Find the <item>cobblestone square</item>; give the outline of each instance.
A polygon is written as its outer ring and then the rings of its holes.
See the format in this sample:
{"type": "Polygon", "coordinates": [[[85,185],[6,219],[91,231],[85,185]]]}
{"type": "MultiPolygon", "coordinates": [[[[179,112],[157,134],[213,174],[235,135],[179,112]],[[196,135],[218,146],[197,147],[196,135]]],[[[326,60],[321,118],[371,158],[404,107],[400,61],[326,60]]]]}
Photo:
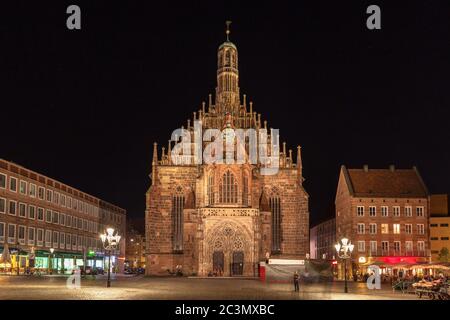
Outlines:
{"type": "Polygon", "coordinates": [[[292,284],[268,284],[255,280],[219,278],[215,279],[183,278],[170,277],[162,278],[155,278],[140,276],[120,276],[112,280],[112,288],[106,288],[106,277],[99,277],[92,279],[82,279],[80,289],[68,289],[66,285],[67,277],[55,276],[29,277],[25,276],[0,276],[0,286],[4,289],[0,291],[0,300],[138,300],[289,300],[406,300],[417,299],[416,295],[397,292],[393,292],[389,285],[383,285],[382,290],[368,290],[364,283],[349,282],[349,293],[344,293],[344,282],[339,282],[308,284],[300,284],[300,293],[294,293],[292,284]]]}

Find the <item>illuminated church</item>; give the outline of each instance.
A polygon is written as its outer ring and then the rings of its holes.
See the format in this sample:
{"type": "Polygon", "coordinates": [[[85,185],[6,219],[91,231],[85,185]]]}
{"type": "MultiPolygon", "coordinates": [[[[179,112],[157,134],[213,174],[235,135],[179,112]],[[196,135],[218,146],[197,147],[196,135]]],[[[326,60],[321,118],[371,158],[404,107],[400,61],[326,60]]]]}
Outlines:
{"type": "MultiPolygon", "coordinates": [[[[284,141],[275,158],[277,166],[276,174],[262,174],[267,163],[251,163],[249,142],[246,138],[244,144],[245,154],[244,161],[232,163],[221,161],[210,163],[197,163],[192,154],[185,155],[184,162],[174,161],[173,150],[177,142],[170,140],[166,148],[159,149],[154,143],[151,179],[152,183],[146,194],[146,227],[147,257],[146,274],[151,275],[166,275],[180,268],[184,275],[258,276],[258,263],[269,258],[292,259],[304,259],[309,250],[309,222],[308,195],[303,186],[301,149],[297,146],[295,162],[292,150],[287,151],[284,141]]],[[[214,101],[210,94],[208,104],[204,103],[183,129],[194,136],[194,121],[200,122],[203,131],[210,129],[254,129],[256,133],[267,128],[270,143],[271,139],[267,121],[262,122],[261,115],[254,111],[251,101],[248,105],[244,94],[241,98],[239,85],[238,52],[236,45],[229,40],[229,28],[226,29],[227,40],[218,47],[217,83],[214,101]]],[[[197,141],[192,137],[191,148],[195,148],[197,141]]],[[[200,141],[203,149],[208,142],[200,141]]]]}

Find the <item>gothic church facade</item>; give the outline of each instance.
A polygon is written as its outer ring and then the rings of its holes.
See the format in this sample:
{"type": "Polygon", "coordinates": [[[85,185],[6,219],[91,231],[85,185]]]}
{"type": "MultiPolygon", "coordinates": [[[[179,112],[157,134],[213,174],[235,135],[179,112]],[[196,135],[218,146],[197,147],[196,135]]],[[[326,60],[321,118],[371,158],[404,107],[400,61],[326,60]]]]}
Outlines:
{"type": "MultiPolygon", "coordinates": [[[[168,146],[159,152],[156,142],[154,146],[151,177],[152,183],[146,194],[146,203],[147,275],[167,275],[179,267],[185,275],[207,276],[212,273],[222,276],[257,276],[259,263],[269,258],[304,259],[309,250],[309,222],[308,195],[303,186],[301,150],[298,145],[295,162],[291,150],[287,151],[284,142],[277,158],[279,168],[276,174],[262,174],[263,165],[250,163],[248,155],[249,149],[247,140],[245,144],[246,157],[243,163],[229,163],[225,161],[198,164],[194,159],[180,163],[173,160],[174,141],[169,141],[168,146]]],[[[241,97],[239,88],[238,49],[228,38],[227,29],[227,39],[218,49],[217,85],[214,102],[210,94],[208,106],[204,103],[199,111],[194,113],[193,121],[200,121],[203,130],[212,129],[253,129],[257,132],[267,128],[267,121],[261,122],[261,115],[254,112],[252,103],[247,104],[245,95],[241,97]]],[[[185,130],[193,135],[194,127],[189,119],[185,130]]]]}

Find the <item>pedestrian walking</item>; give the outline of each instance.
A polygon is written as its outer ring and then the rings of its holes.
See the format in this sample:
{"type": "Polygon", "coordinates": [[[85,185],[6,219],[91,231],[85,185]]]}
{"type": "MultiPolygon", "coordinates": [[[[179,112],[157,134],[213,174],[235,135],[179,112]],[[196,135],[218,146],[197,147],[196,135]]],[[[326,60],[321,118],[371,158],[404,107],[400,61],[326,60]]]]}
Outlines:
{"type": "Polygon", "coordinates": [[[299,292],[299,275],[297,271],[295,271],[294,276],[294,290],[295,292],[299,292]]]}

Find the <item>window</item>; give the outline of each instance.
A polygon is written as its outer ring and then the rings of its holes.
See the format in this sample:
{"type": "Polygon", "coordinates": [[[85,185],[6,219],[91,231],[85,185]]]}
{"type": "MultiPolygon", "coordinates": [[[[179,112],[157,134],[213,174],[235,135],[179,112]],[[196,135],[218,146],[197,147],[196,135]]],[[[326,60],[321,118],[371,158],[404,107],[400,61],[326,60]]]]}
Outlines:
{"type": "Polygon", "coordinates": [[[28,218],[34,220],[36,217],[36,207],[32,205],[29,205],[28,208],[28,218]]]}
{"type": "Polygon", "coordinates": [[[383,217],[387,217],[388,215],[388,207],[386,206],[382,206],[381,209],[381,216],[383,217]]]}
{"type": "Polygon", "coordinates": [[[59,204],[59,195],[60,195],[59,193],[55,191],[53,197],[53,203],[58,204],[59,204]]]}
{"type": "Polygon", "coordinates": [[[399,241],[394,241],[394,255],[398,256],[401,255],[401,242],[399,241]]]}
{"type": "Polygon", "coordinates": [[[444,223],[440,224],[440,227],[447,227],[450,225],[447,223],[444,223]]]}
{"type": "Polygon", "coordinates": [[[45,230],[45,246],[47,247],[51,247],[52,245],[51,239],[52,237],[52,231],[50,230],[45,230]]]}
{"type": "Polygon", "coordinates": [[[78,218],[77,228],[80,230],[82,230],[82,222],[83,222],[81,218],[78,218]]]}
{"type": "Polygon", "coordinates": [[[6,212],[6,199],[4,198],[0,198],[0,213],[1,213],[5,214],[6,212]]]}
{"type": "Polygon", "coordinates": [[[6,189],[6,182],[7,176],[3,174],[0,173],[0,188],[5,189],[6,189]]]}
{"type": "Polygon", "coordinates": [[[375,217],[376,215],[376,207],[374,206],[370,206],[369,209],[369,216],[371,217],[375,217]]]}
{"type": "Polygon", "coordinates": [[[417,224],[417,232],[420,236],[421,235],[425,234],[424,225],[425,224],[417,224]]]}
{"type": "Polygon", "coordinates": [[[381,224],[381,233],[383,234],[387,234],[389,233],[389,229],[388,224],[381,224]]]}
{"type": "Polygon", "coordinates": [[[60,225],[64,226],[65,225],[66,215],[62,213],[60,213],[59,217],[59,221],[60,225]]]}
{"type": "Polygon", "coordinates": [[[48,189],[45,191],[47,191],[46,194],[46,199],[48,202],[52,202],[52,197],[53,193],[52,190],[48,189]]]}
{"type": "Polygon", "coordinates": [[[430,227],[438,227],[438,224],[430,224],[430,227]]]}
{"type": "Polygon", "coordinates": [[[43,187],[38,187],[38,198],[42,200],[44,200],[45,190],[43,187]]]}
{"type": "Polygon", "coordinates": [[[53,246],[54,248],[58,248],[59,242],[59,232],[55,231],[53,231],[53,246]]]}
{"type": "Polygon", "coordinates": [[[9,187],[11,191],[16,192],[17,192],[17,178],[11,177],[10,178],[10,185],[9,187]]]}
{"type": "Polygon", "coordinates": [[[389,253],[389,242],[387,241],[382,241],[382,255],[388,255],[389,253]]]}
{"type": "Polygon", "coordinates": [[[60,248],[63,249],[65,248],[65,233],[61,232],[60,235],[59,239],[60,241],[60,248]]]}
{"type": "Polygon", "coordinates": [[[4,222],[0,222],[0,242],[5,242],[5,224],[4,222]]]}
{"type": "Polygon", "coordinates": [[[220,199],[220,203],[230,204],[235,203],[237,203],[237,189],[238,191],[237,183],[235,177],[231,172],[232,171],[225,171],[227,172],[223,175],[219,190],[220,199]]]}
{"type": "Polygon", "coordinates": [[[417,249],[419,253],[420,254],[424,254],[425,252],[425,242],[423,241],[418,241],[417,244],[417,249]]]}
{"type": "Polygon", "coordinates": [[[68,208],[72,208],[72,198],[68,196],[67,199],[67,206],[68,208]]]}
{"type": "Polygon", "coordinates": [[[405,241],[405,253],[408,255],[412,255],[413,253],[413,242],[411,241],[405,241]]]}
{"type": "Polygon", "coordinates": [[[400,234],[400,224],[393,224],[393,233],[396,234],[400,234]]]}
{"type": "Polygon", "coordinates": [[[363,217],[364,215],[364,206],[358,206],[357,209],[357,216],[359,217],[363,217]]]}
{"type": "Polygon", "coordinates": [[[72,235],[72,250],[76,250],[77,248],[77,237],[76,235],[72,235]]]}
{"type": "Polygon", "coordinates": [[[69,249],[70,251],[71,247],[71,234],[66,234],[65,237],[66,237],[65,242],[66,245],[66,249],[69,249]]]}
{"type": "Polygon", "coordinates": [[[424,217],[424,208],[423,206],[421,207],[416,207],[416,211],[417,217],[424,217]]]}
{"type": "Polygon", "coordinates": [[[37,220],[42,221],[44,221],[44,209],[42,208],[38,208],[37,211],[37,220]]]}
{"type": "Polygon", "coordinates": [[[59,223],[59,212],[53,211],[52,214],[52,223],[57,224],[59,223]]]}
{"type": "Polygon", "coordinates": [[[370,223],[369,228],[370,235],[371,234],[376,234],[377,232],[377,224],[375,223],[370,223]]]}
{"type": "Polygon", "coordinates": [[[360,234],[364,234],[365,232],[365,224],[362,223],[358,223],[357,226],[357,233],[360,234]]]}
{"type": "Polygon", "coordinates": [[[365,252],[365,241],[359,241],[357,242],[358,252],[365,252]]]}
{"type": "Polygon", "coordinates": [[[412,208],[411,206],[407,206],[406,208],[405,206],[405,216],[408,217],[412,217],[412,208]]]}
{"type": "Polygon", "coordinates": [[[244,174],[243,181],[243,187],[242,202],[244,206],[248,206],[249,204],[249,191],[248,182],[248,178],[247,174],[244,174]]]}
{"type": "Polygon", "coordinates": [[[44,230],[40,228],[38,229],[37,230],[37,238],[36,236],[37,242],[37,246],[43,246],[44,236],[44,230]]]}
{"type": "Polygon", "coordinates": [[[431,238],[429,239],[434,241],[435,240],[439,240],[439,238],[437,237],[429,237],[431,238]]]}
{"type": "Polygon", "coordinates": [[[441,237],[441,240],[448,241],[449,239],[449,237],[441,237]]]}
{"type": "Polygon", "coordinates": [[[16,224],[8,224],[8,243],[16,245],[16,224]]]}
{"type": "Polygon", "coordinates": [[[66,205],[66,196],[62,194],[61,193],[60,202],[61,206],[65,207],[66,205]]]}
{"type": "Polygon", "coordinates": [[[82,250],[82,236],[80,235],[78,235],[77,248],[78,250],[82,250]]]}
{"type": "Polygon", "coordinates": [[[19,217],[27,218],[26,217],[27,213],[26,208],[26,204],[22,203],[19,203],[19,217]]]}
{"type": "Polygon", "coordinates": [[[19,192],[22,194],[26,195],[27,193],[27,182],[22,180],[21,179],[19,186],[19,192]]]}
{"type": "Polygon", "coordinates": [[[410,234],[414,233],[412,231],[412,224],[405,224],[405,230],[406,234],[410,234]]]}
{"type": "Polygon", "coordinates": [[[47,208],[46,213],[46,219],[45,219],[47,223],[51,223],[52,221],[52,214],[51,210],[48,210],[47,208]]]}
{"type": "Polygon", "coordinates": [[[372,256],[376,256],[377,254],[377,241],[370,241],[370,253],[372,256]]]}
{"type": "Polygon", "coordinates": [[[73,209],[76,210],[77,210],[78,200],[77,199],[73,199],[73,209]]]}
{"type": "Polygon", "coordinates": [[[28,245],[34,245],[35,243],[35,228],[31,227],[29,227],[28,230],[28,245]]]}
{"type": "Polygon", "coordinates": [[[31,183],[29,185],[29,193],[30,197],[31,197],[35,198],[36,196],[36,185],[31,183]]]}
{"type": "Polygon", "coordinates": [[[72,218],[72,226],[73,228],[77,228],[78,218],[74,216],[72,218]]]}
{"type": "Polygon", "coordinates": [[[276,196],[277,197],[271,197],[269,200],[269,206],[272,213],[272,252],[275,253],[280,253],[281,251],[281,209],[280,198],[276,196]]]}
{"type": "Polygon", "coordinates": [[[16,201],[10,200],[8,201],[9,205],[8,214],[10,215],[14,215],[15,217],[16,213],[16,209],[17,205],[16,201]]]}
{"type": "Polygon", "coordinates": [[[72,217],[69,215],[67,215],[66,218],[66,227],[71,227],[72,217]]]}
{"type": "MultiPolygon", "coordinates": [[[[172,203],[172,225],[174,233],[173,236],[173,251],[179,251],[183,250],[183,225],[184,221],[183,217],[184,203],[184,197],[182,194],[182,190],[180,187],[177,192],[179,193],[173,196],[172,203]]],[[[81,219],[78,220],[79,227],[81,230],[81,219]]]]}
{"type": "Polygon", "coordinates": [[[398,206],[394,206],[393,209],[393,216],[396,217],[400,217],[400,207],[398,206]]]}

